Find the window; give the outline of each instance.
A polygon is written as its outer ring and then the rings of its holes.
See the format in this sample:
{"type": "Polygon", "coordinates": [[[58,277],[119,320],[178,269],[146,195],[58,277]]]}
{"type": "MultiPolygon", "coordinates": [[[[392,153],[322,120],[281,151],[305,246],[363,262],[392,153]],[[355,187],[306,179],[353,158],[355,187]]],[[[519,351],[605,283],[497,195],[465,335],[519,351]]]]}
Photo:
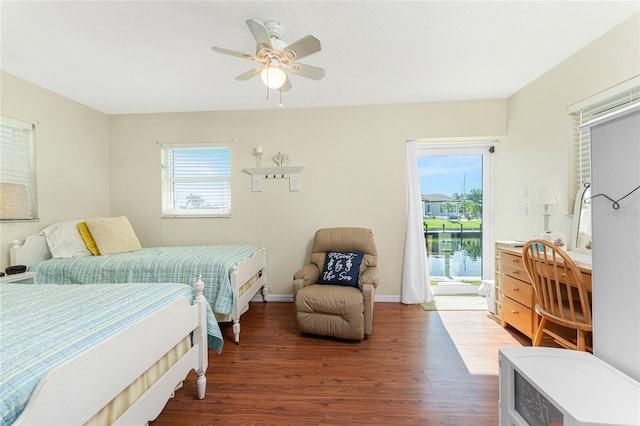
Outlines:
{"type": "Polygon", "coordinates": [[[229,217],[231,213],[231,150],[229,144],[213,144],[196,144],[162,145],[162,211],[163,217],[229,217]]]}
{"type": "Polygon", "coordinates": [[[579,127],[583,124],[606,114],[613,112],[636,102],[640,101],[640,77],[636,77],[622,83],[575,104],[569,107],[572,133],[572,158],[568,196],[568,204],[569,212],[573,214],[574,201],[581,184],[591,180],[591,171],[590,134],[589,130],[580,131],[579,127]]]}
{"type": "Polygon", "coordinates": [[[0,115],[0,220],[37,220],[36,195],[35,143],[35,130],[32,124],[0,115]]]}

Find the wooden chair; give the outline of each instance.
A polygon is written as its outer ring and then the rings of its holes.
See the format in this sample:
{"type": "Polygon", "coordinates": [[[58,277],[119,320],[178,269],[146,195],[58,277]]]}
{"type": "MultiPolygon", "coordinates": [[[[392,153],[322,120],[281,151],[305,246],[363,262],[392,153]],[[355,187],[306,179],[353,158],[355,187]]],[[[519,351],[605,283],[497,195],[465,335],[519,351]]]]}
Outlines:
{"type": "Polygon", "coordinates": [[[555,342],[566,348],[582,351],[589,350],[592,330],[592,321],[589,297],[581,272],[573,260],[569,257],[567,253],[550,242],[542,240],[533,240],[526,243],[523,248],[523,261],[537,298],[536,311],[541,319],[533,340],[533,346],[540,346],[544,334],[551,336],[555,342]]]}

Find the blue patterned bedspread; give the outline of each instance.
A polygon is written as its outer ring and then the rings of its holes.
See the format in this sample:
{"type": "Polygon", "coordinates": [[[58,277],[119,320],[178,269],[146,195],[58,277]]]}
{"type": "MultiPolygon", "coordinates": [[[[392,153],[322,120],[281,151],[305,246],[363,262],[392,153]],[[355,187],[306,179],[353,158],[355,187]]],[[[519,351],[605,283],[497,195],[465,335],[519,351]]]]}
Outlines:
{"type": "Polygon", "coordinates": [[[137,251],[106,256],[91,256],[67,259],[52,259],[32,265],[28,270],[36,273],[36,283],[41,284],[74,284],[155,282],[160,283],[172,282],[193,284],[196,275],[200,274],[205,285],[204,295],[215,313],[226,315],[232,312],[234,297],[231,287],[229,275],[234,264],[258,251],[258,247],[250,245],[218,245],[212,246],[166,247],[143,248],[137,251]]]}
{"type": "MultiPolygon", "coordinates": [[[[193,289],[184,284],[168,284],[160,287],[156,284],[40,286],[36,285],[1,284],[0,292],[0,425],[11,425],[24,409],[33,390],[48,371],[109,336],[114,334],[172,301],[185,296],[193,300],[193,289]]],[[[222,336],[211,310],[207,309],[207,329],[210,347],[220,352],[223,341],[222,336]]]]}

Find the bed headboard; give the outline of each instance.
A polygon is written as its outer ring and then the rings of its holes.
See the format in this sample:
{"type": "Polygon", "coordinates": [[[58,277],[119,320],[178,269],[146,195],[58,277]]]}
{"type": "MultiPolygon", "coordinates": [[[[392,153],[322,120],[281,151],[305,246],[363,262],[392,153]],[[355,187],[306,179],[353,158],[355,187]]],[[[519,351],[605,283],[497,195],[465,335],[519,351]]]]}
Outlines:
{"type": "Polygon", "coordinates": [[[15,240],[11,243],[10,252],[10,265],[21,265],[30,266],[41,261],[49,259],[52,257],[44,235],[39,234],[35,234],[27,237],[22,245],[19,240],[15,240]]]}

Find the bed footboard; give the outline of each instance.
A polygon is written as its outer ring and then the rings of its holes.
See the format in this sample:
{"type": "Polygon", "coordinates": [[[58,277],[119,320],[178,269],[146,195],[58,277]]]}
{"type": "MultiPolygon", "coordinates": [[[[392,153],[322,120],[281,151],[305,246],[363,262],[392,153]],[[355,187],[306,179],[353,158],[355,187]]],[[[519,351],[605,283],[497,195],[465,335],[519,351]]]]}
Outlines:
{"type": "Polygon", "coordinates": [[[248,309],[249,302],[255,297],[258,292],[262,292],[263,301],[266,301],[264,294],[267,288],[267,271],[266,250],[262,248],[249,258],[243,260],[233,267],[233,270],[230,275],[230,280],[234,295],[235,302],[233,308],[232,315],[234,339],[235,343],[239,345],[240,325],[240,315],[248,309]]]}
{"type": "Polygon", "coordinates": [[[25,409],[14,424],[84,424],[177,344],[193,332],[192,347],[175,363],[140,397],[116,419],[115,424],[145,424],[157,417],[177,387],[192,369],[197,372],[198,398],[204,398],[208,360],[206,317],[206,301],[202,293],[204,286],[199,278],[196,284],[197,296],[192,304],[185,298],[178,299],[52,370],[36,387],[25,409]]]}

